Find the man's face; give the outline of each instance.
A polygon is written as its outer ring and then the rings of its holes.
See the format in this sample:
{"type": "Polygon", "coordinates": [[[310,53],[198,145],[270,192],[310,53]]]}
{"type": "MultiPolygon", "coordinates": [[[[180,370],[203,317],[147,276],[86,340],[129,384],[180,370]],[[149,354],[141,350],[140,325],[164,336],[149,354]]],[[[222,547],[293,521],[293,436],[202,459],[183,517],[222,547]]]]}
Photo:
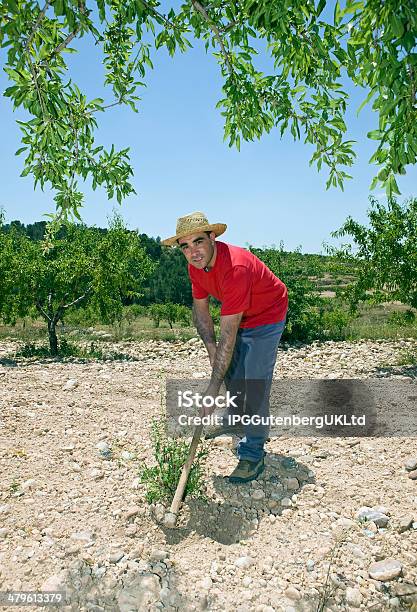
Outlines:
{"type": "Polygon", "coordinates": [[[205,268],[210,262],[213,257],[215,250],[214,239],[215,241],[215,235],[213,231],[209,237],[204,231],[199,233],[184,237],[179,239],[178,242],[182,251],[187,259],[188,263],[199,269],[205,268]]]}

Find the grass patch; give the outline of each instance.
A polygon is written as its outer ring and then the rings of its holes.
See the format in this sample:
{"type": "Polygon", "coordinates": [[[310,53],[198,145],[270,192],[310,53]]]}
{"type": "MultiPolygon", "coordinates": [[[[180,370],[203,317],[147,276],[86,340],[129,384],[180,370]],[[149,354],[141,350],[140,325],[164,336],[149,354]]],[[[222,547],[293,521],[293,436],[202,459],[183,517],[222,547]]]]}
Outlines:
{"type": "Polygon", "coordinates": [[[417,366],[417,349],[415,350],[406,350],[401,352],[398,360],[395,365],[406,366],[410,365],[414,366],[417,366]]]}

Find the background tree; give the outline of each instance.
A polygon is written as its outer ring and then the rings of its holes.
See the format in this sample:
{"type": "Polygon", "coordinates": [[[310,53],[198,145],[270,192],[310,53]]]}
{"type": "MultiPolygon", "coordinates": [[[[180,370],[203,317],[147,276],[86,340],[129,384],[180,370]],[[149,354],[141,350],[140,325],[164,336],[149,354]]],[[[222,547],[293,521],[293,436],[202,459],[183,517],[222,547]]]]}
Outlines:
{"type": "Polygon", "coordinates": [[[381,204],[374,198],[370,198],[371,206],[368,211],[369,227],[360,224],[349,217],[341,228],[332,234],[335,237],[352,236],[354,245],[348,244],[339,249],[329,247],[328,250],[345,262],[350,264],[357,274],[356,280],[350,287],[347,294],[353,309],[362,300],[370,300],[375,303],[398,300],[417,309],[417,198],[412,198],[401,205],[393,198],[388,200],[386,205],[381,204]]]}
{"type": "Polygon", "coordinates": [[[62,319],[67,311],[87,304],[99,314],[102,322],[112,322],[121,314],[123,298],[139,298],[142,284],[152,270],[152,264],[141,245],[138,234],[125,228],[121,219],[117,216],[111,221],[109,230],[104,233],[94,228],[89,228],[83,225],[66,224],[64,237],[56,238],[46,250],[44,242],[32,240],[14,226],[7,233],[2,229],[0,236],[1,259],[3,268],[2,297],[0,304],[0,314],[5,322],[14,322],[17,318],[35,314],[40,315],[47,323],[51,356],[58,353],[57,323],[62,319]]]}
{"type": "Polygon", "coordinates": [[[225,119],[225,135],[231,146],[257,138],[277,127],[281,134],[287,131],[315,147],[311,162],[329,167],[328,185],[342,186],[355,156],[351,140],[346,140],[345,112],[350,101],[341,84],[347,79],[364,90],[364,103],[371,102],[379,120],[378,128],[367,135],[378,143],[371,160],[380,167],[372,185],[382,185],[390,196],[398,192],[395,177],[417,160],[417,52],[417,13],[414,0],[346,0],[342,6],[339,0],[286,0],[274,3],[269,0],[214,1],[185,0],[179,9],[169,8],[164,12],[157,0],[23,0],[4,0],[0,6],[0,44],[5,55],[5,69],[11,82],[5,93],[15,108],[22,107],[29,113],[29,121],[19,121],[23,145],[17,152],[26,154],[22,175],[32,174],[35,184],[52,186],[60,214],[77,213],[83,198],[77,181],[91,178],[93,188],[104,186],[110,199],[115,196],[118,200],[134,192],[128,150],[106,150],[95,142],[94,133],[99,113],[115,105],[128,104],[135,110],[139,98],[137,94],[152,63],[151,55],[157,48],[166,47],[171,55],[188,48],[194,39],[203,39],[207,50],[213,48],[223,79],[223,97],[217,105],[225,119]],[[89,100],[68,75],[64,52],[74,51],[71,45],[85,35],[103,51],[104,82],[114,96],[106,102],[100,98],[89,100]],[[269,75],[256,68],[256,56],[264,45],[275,69],[269,75]]]}

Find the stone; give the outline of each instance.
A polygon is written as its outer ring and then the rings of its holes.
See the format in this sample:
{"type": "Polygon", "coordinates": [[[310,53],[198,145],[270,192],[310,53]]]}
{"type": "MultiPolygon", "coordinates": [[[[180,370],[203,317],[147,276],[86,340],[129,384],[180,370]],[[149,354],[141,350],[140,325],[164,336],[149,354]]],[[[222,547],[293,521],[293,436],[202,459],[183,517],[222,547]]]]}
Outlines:
{"type": "Polygon", "coordinates": [[[156,521],[160,522],[164,522],[165,512],[166,510],[163,504],[159,503],[156,503],[152,508],[152,513],[156,521]]]}
{"type": "Polygon", "coordinates": [[[168,551],[160,549],[153,549],[151,552],[150,556],[150,560],[155,562],[162,561],[166,560],[169,556],[169,555],[168,551]]]}
{"type": "Polygon", "coordinates": [[[22,490],[30,490],[34,488],[36,484],[36,480],[34,479],[29,479],[25,481],[24,481],[21,486],[22,490]]]}
{"type": "Polygon", "coordinates": [[[293,477],[291,477],[284,480],[283,483],[286,484],[287,490],[292,491],[299,489],[300,485],[300,484],[297,478],[293,477]]]}
{"type": "Polygon", "coordinates": [[[134,459],[135,456],[134,453],[130,452],[131,451],[124,450],[123,452],[122,450],[121,456],[120,454],[122,460],[128,461],[134,459]]]}
{"type": "Polygon", "coordinates": [[[416,470],[410,471],[408,474],[408,478],[410,478],[412,480],[417,480],[417,468],[416,470]]]}
{"type": "Polygon", "coordinates": [[[407,459],[404,465],[405,468],[407,472],[413,471],[417,469],[417,457],[415,457],[407,459]]]}
{"type": "Polygon", "coordinates": [[[135,524],[131,524],[126,527],[125,532],[126,536],[131,537],[135,536],[138,530],[138,528],[135,524]]]}
{"type": "Polygon", "coordinates": [[[143,573],[136,576],[133,581],[121,590],[117,598],[118,610],[121,612],[127,612],[147,610],[154,606],[159,601],[161,589],[159,578],[155,574],[143,573]]]}
{"type": "Polygon", "coordinates": [[[169,512],[164,515],[163,521],[163,525],[167,528],[175,528],[176,524],[176,514],[174,513],[169,512]]]}
{"type": "Polygon", "coordinates": [[[58,574],[50,576],[40,587],[40,591],[44,592],[59,591],[65,591],[65,583],[67,576],[67,572],[63,571],[58,574]]]}
{"type": "Polygon", "coordinates": [[[401,575],[402,571],[402,567],[401,562],[393,558],[386,558],[386,559],[373,563],[369,566],[368,571],[370,577],[376,580],[383,581],[388,581],[393,579],[401,575]]]}
{"type": "Polygon", "coordinates": [[[110,563],[117,564],[124,556],[124,552],[120,550],[116,551],[115,551],[109,555],[109,559],[110,563]]]}
{"type": "Polygon", "coordinates": [[[387,526],[389,521],[389,517],[381,512],[373,508],[365,507],[361,507],[357,512],[355,516],[360,521],[372,521],[376,525],[383,528],[387,526]]]}
{"type": "Polygon", "coordinates": [[[211,580],[210,576],[205,576],[201,582],[201,587],[206,590],[210,589],[212,587],[213,583],[212,578],[211,580]]]}
{"type": "Polygon", "coordinates": [[[89,476],[94,480],[100,480],[102,477],[103,479],[104,474],[101,469],[96,468],[92,468],[89,472],[89,476]]]}
{"type": "Polygon", "coordinates": [[[70,391],[74,389],[78,386],[78,381],[75,379],[69,379],[66,383],[63,388],[64,391],[70,391]]]}
{"type": "Polygon", "coordinates": [[[362,595],[359,589],[350,587],[347,587],[346,592],[346,602],[351,606],[355,608],[359,608],[361,606],[362,600],[362,595]]]}
{"type": "Polygon", "coordinates": [[[138,506],[134,505],[128,508],[126,512],[126,519],[128,520],[137,516],[140,511],[140,509],[138,506]]]}
{"type": "Polygon", "coordinates": [[[417,603],[417,585],[413,583],[404,582],[402,583],[398,583],[394,585],[392,591],[396,596],[401,598],[405,604],[417,603]]]}
{"type": "Polygon", "coordinates": [[[0,528],[0,538],[6,538],[9,533],[9,529],[5,528],[0,528]]]}
{"type": "Polygon", "coordinates": [[[253,565],[254,564],[254,560],[252,557],[248,556],[242,556],[235,560],[234,564],[238,567],[241,568],[247,568],[253,565]]]}
{"type": "Polygon", "coordinates": [[[82,531],[80,532],[75,532],[70,535],[71,539],[80,541],[89,542],[93,540],[95,536],[94,537],[94,532],[90,531],[82,531]]]}
{"type": "Polygon", "coordinates": [[[263,490],[261,489],[256,489],[251,492],[251,497],[255,500],[260,500],[265,498],[265,494],[263,490]]]}
{"type": "Polygon", "coordinates": [[[101,441],[96,444],[96,449],[101,453],[99,454],[105,455],[111,452],[111,449],[108,443],[104,441],[101,441]]]}
{"type": "Polygon", "coordinates": [[[413,523],[413,516],[404,516],[399,519],[398,528],[398,533],[402,533],[408,530],[412,527],[413,523]]]}
{"type": "Polygon", "coordinates": [[[293,586],[291,585],[285,589],[284,594],[287,598],[296,601],[300,600],[302,596],[299,590],[293,586]]]}

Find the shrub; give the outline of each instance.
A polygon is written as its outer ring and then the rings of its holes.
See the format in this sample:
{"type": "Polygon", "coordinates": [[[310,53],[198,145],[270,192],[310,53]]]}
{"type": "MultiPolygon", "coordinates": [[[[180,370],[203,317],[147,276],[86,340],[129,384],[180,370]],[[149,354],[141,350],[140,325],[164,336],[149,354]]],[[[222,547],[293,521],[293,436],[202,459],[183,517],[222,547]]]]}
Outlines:
{"type": "MultiPolygon", "coordinates": [[[[110,360],[133,360],[133,358],[126,354],[114,352],[105,352],[93,342],[90,343],[89,347],[80,347],[62,338],[60,342],[58,357],[73,357],[85,359],[110,360]]],[[[35,357],[51,357],[49,348],[44,345],[38,346],[32,343],[27,343],[16,353],[16,357],[22,357],[26,358],[35,357]]]]}
{"type": "Polygon", "coordinates": [[[352,315],[337,307],[331,310],[322,312],[321,318],[322,332],[325,338],[335,340],[341,340],[345,338],[345,330],[352,319],[352,315]]]}
{"type": "Polygon", "coordinates": [[[388,318],[388,322],[394,325],[405,326],[413,324],[416,318],[415,314],[412,310],[408,309],[407,311],[403,312],[394,312],[390,314],[388,318]]]}
{"type": "MultiPolygon", "coordinates": [[[[173,498],[178,484],[181,472],[188,455],[189,445],[185,440],[169,438],[166,434],[163,418],[152,420],[151,436],[154,458],[157,464],[151,467],[146,466],[140,470],[140,478],[142,483],[146,485],[146,499],[148,503],[163,501],[168,502],[173,498]]],[[[205,490],[203,469],[208,453],[208,448],[203,445],[197,451],[194,462],[191,468],[185,490],[185,496],[196,497],[204,497],[205,490]]]]}

